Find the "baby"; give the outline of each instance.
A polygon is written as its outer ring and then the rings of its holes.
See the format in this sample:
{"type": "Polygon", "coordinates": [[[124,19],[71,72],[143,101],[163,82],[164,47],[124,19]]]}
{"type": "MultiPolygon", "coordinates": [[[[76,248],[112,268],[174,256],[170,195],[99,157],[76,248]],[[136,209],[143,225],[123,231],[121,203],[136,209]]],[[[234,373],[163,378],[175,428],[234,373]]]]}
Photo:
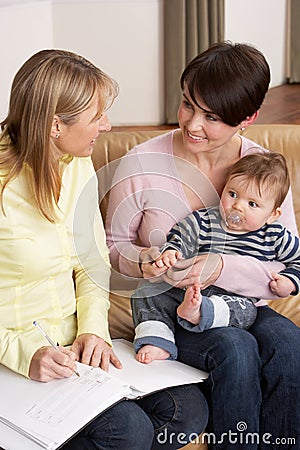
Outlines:
{"type": "MultiPolygon", "coordinates": [[[[168,269],[174,265],[179,258],[191,258],[203,253],[228,253],[252,256],[263,261],[279,260],[287,267],[279,273],[272,273],[270,288],[279,298],[298,293],[300,284],[300,253],[299,240],[277,221],[281,213],[281,205],[286,196],[290,185],[288,171],[284,157],[278,153],[267,152],[250,154],[242,158],[232,167],[222,193],[219,206],[195,211],[173,227],[168,235],[167,242],[161,247],[161,255],[153,263],[156,267],[168,269]]],[[[156,359],[177,358],[177,350],[174,340],[174,325],[175,319],[183,327],[193,332],[199,332],[218,326],[237,326],[241,328],[249,328],[256,318],[256,309],[255,304],[259,299],[244,297],[212,286],[202,292],[200,283],[189,287],[185,291],[171,287],[166,299],[165,293],[144,296],[134,294],[132,298],[133,317],[136,329],[134,344],[138,361],[148,363],[156,359]]]]}

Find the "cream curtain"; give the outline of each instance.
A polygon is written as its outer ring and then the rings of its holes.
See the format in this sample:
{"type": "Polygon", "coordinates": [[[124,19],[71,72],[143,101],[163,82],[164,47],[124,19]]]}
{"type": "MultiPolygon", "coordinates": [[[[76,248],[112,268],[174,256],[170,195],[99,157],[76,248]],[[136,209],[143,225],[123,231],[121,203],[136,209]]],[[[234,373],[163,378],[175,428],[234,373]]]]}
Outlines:
{"type": "Polygon", "coordinates": [[[299,25],[300,17],[300,0],[288,0],[287,3],[287,79],[289,83],[300,83],[300,29],[299,25]]]}
{"type": "Polygon", "coordinates": [[[181,96],[179,81],[181,73],[188,62],[199,53],[207,48],[212,44],[224,40],[224,0],[164,0],[164,21],[165,63],[165,107],[166,123],[169,124],[177,123],[177,110],[180,102],[181,96]]]}

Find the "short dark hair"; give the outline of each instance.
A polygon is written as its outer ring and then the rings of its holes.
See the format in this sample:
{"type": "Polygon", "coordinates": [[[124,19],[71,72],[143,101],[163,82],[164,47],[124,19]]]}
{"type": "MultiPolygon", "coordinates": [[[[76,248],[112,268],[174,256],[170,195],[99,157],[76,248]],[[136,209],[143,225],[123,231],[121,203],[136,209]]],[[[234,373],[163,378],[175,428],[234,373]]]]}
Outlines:
{"type": "Polygon", "coordinates": [[[270,194],[274,196],[274,208],[280,207],[282,204],[288,192],[290,185],[290,179],[288,170],[286,160],[282,154],[275,152],[265,152],[263,153],[254,153],[246,155],[236,162],[232,167],[228,174],[227,180],[239,177],[244,177],[249,181],[253,181],[257,184],[260,194],[263,189],[267,189],[270,194]]]}
{"type": "Polygon", "coordinates": [[[182,91],[186,86],[193,102],[199,106],[197,102],[200,98],[212,112],[216,114],[227,124],[234,127],[253,114],[260,108],[270,83],[270,68],[263,54],[252,45],[241,43],[232,43],[229,41],[216,43],[194,58],[186,67],[182,74],[180,81],[182,91]]]}

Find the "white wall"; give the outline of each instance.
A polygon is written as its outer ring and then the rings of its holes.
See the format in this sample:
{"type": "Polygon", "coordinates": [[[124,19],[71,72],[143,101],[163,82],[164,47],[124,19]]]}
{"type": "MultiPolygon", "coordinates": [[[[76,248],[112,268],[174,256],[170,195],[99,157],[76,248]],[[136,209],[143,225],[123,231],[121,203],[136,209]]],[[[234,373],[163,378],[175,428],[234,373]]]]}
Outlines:
{"type": "Polygon", "coordinates": [[[254,45],[263,52],[271,68],[271,87],[277,86],[286,82],[285,69],[285,45],[286,9],[286,0],[225,0],[226,7],[225,10],[225,38],[234,41],[238,41],[250,43],[254,45]]]}
{"type": "MultiPolygon", "coordinates": [[[[113,125],[126,125],[159,124],[164,122],[163,95],[163,0],[0,0],[0,40],[2,44],[2,52],[0,76],[0,120],[6,116],[9,92],[13,76],[20,66],[27,58],[40,49],[53,47],[69,49],[85,56],[116,79],[120,86],[120,94],[109,114],[113,125]]],[[[264,52],[271,66],[272,78],[272,87],[285,82],[284,71],[285,0],[225,0],[225,39],[252,43],[264,52]]]]}
{"type": "Polygon", "coordinates": [[[116,79],[120,86],[120,94],[109,113],[112,124],[159,124],[164,122],[163,91],[163,75],[162,0],[34,0],[0,0],[0,40],[5,43],[6,48],[3,54],[0,75],[0,120],[5,117],[7,110],[9,91],[13,76],[20,66],[27,58],[40,49],[53,47],[67,49],[82,54],[116,79]]]}
{"type": "Polygon", "coordinates": [[[72,1],[55,0],[53,9],[54,39],[54,45],[58,47],[72,50],[82,54],[88,58],[118,81],[120,88],[120,93],[109,114],[114,124],[156,124],[164,122],[163,89],[163,59],[162,12],[163,4],[162,0],[124,0],[72,1]]]}
{"type": "Polygon", "coordinates": [[[17,1],[13,0],[0,0],[0,31],[1,53],[0,88],[0,120],[3,120],[7,113],[9,93],[12,80],[17,70],[29,57],[40,49],[52,47],[53,43],[52,16],[52,5],[50,0],[46,1],[31,1],[21,0],[17,1]]]}

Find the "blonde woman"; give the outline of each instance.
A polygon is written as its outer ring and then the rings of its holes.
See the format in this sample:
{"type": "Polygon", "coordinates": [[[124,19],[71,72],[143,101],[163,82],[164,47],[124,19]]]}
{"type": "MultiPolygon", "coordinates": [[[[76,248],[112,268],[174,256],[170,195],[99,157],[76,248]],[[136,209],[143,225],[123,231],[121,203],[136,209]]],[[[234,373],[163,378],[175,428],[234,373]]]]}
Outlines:
{"type": "MultiPolygon", "coordinates": [[[[1,124],[0,155],[1,206],[0,213],[0,263],[1,267],[0,286],[0,336],[1,342],[0,363],[26,377],[42,382],[72,376],[77,361],[108,370],[109,361],[121,369],[121,364],[112,349],[107,320],[110,267],[103,226],[98,209],[97,189],[91,157],[95,140],[100,133],[110,131],[111,125],[105,112],[119,92],[116,82],[84,58],[73,53],[60,50],[43,50],[30,57],[17,72],[12,85],[8,115],[1,124]],[[44,338],[33,326],[33,321],[37,321],[55,343],[60,344],[61,353],[46,344],[44,338]],[[72,345],[70,350],[63,348],[72,345]]],[[[120,402],[101,415],[64,446],[65,449],[151,449],[154,435],[155,407],[148,415],[136,402],[120,402]]],[[[173,409],[167,417],[159,407],[155,411],[163,416],[160,422],[163,430],[166,423],[172,422],[173,409]]]]}

